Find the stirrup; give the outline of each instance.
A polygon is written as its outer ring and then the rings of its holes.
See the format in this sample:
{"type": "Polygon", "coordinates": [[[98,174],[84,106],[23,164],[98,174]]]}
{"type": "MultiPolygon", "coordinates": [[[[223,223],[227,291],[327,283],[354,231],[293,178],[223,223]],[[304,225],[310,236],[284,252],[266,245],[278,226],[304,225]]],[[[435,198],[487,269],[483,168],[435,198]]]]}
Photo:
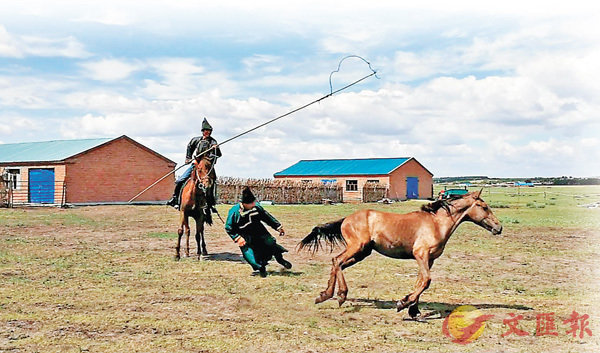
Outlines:
{"type": "Polygon", "coordinates": [[[176,197],[172,197],[171,199],[167,201],[166,205],[171,206],[177,209],[179,209],[179,201],[176,197]]]}

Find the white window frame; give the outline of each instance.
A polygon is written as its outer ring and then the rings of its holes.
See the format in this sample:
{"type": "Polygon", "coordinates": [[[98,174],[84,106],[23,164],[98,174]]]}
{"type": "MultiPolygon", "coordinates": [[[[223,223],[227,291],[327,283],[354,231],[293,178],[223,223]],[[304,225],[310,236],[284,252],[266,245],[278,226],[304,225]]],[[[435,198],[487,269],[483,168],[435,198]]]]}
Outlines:
{"type": "Polygon", "coordinates": [[[12,190],[20,190],[19,185],[21,181],[21,169],[19,168],[5,168],[4,170],[4,174],[8,176],[9,180],[7,180],[11,185],[12,186],[12,190]]]}
{"type": "Polygon", "coordinates": [[[354,179],[347,179],[346,181],[345,190],[350,192],[357,191],[358,191],[358,180],[354,179]],[[352,189],[349,187],[352,186],[352,189]],[[353,183],[350,183],[351,182],[353,183]]]}

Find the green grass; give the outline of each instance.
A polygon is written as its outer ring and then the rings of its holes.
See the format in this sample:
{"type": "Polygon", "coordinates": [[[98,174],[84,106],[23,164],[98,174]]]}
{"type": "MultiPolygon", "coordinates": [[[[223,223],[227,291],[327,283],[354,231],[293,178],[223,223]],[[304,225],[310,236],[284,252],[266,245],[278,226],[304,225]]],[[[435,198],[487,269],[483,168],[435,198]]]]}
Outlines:
{"type": "Polygon", "coordinates": [[[166,239],[177,239],[178,235],[177,233],[171,232],[151,232],[146,235],[153,238],[166,239]]]}
{"type": "MultiPolygon", "coordinates": [[[[433,282],[421,298],[421,310],[435,318],[424,323],[403,320],[407,312],[396,313],[395,302],[411,291],[415,283],[417,267],[413,260],[395,260],[375,254],[344,271],[350,289],[348,302],[340,308],[334,300],[314,306],[314,299],[325,287],[334,253],[297,254],[293,247],[314,225],[340,218],[365,207],[391,212],[408,212],[418,209],[424,201],[411,201],[385,205],[284,205],[266,206],[284,225],[288,235],[277,240],[291,251],[286,256],[295,265],[291,271],[283,271],[274,263],[268,267],[270,274],[266,279],[250,276],[250,267],[239,260],[239,250],[224,232],[219,221],[206,232],[208,250],[216,258],[199,262],[194,257],[173,261],[178,213],[163,206],[112,206],[65,209],[0,209],[0,351],[88,351],[92,352],[155,351],[174,352],[187,351],[214,352],[250,351],[287,352],[426,351],[457,352],[501,351],[514,352],[565,351],[599,351],[600,317],[595,311],[599,302],[599,210],[577,207],[598,200],[600,188],[535,188],[520,191],[510,188],[486,190],[482,197],[492,205],[507,205],[493,209],[505,227],[502,236],[494,236],[472,224],[461,225],[432,269],[433,282]],[[442,317],[461,304],[475,305],[484,313],[494,315],[480,338],[466,346],[454,344],[442,334],[442,317]],[[564,334],[567,328],[562,322],[573,310],[589,315],[593,337],[573,339],[564,334]],[[534,337],[537,313],[555,312],[559,337],[534,337]],[[510,312],[525,316],[520,326],[531,334],[527,337],[500,337],[507,330],[503,322],[510,312]],[[545,208],[530,207],[526,204],[545,204],[545,208]]],[[[231,206],[218,205],[221,215],[231,206]]],[[[195,253],[195,240],[190,243],[195,253]]]]}

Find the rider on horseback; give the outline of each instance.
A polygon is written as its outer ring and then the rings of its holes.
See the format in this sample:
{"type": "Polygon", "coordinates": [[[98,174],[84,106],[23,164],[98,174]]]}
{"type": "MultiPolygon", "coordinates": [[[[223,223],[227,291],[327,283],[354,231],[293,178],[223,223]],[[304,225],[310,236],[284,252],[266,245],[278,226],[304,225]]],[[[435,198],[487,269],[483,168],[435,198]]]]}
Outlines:
{"type": "MultiPolygon", "coordinates": [[[[202,124],[202,136],[198,136],[191,139],[187,147],[186,158],[185,163],[188,164],[195,158],[199,156],[210,159],[214,163],[216,163],[216,159],[222,156],[222,154],[215,139],[211,137],[212,127],[204,117],[202,124]]],[[[172,197],[166,204],[178,208],[180,203],[179,196],[182,188],[190,176],[193,170],[193,164],[190,164],[186,171],[176,180],[174,192],[172,197]]],[[[207,192],[207,206],[204,212],[205,212],[206,217],[210,219],[211,215],[210,216],[211,209],[215,211],[214,206],[216,203],[216,179],[207,192]]]]}

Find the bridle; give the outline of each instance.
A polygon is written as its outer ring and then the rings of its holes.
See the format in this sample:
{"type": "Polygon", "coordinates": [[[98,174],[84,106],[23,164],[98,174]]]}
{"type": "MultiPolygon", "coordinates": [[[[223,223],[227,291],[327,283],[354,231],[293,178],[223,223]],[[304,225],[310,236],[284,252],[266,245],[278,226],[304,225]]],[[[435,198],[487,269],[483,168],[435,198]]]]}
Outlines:
{"type": "Polygon", "coordinates": [[[211,166],[205,176],[200,176],[200,172],[198,167],[200,162],[197,162],[195,168],[196,180],[200,182],[198,184],[197,182],[197,186],[205,195],[208,188],[204,185],[206,181],[207,182],[211,181],[210,175],[214,168],[215,162],[211,163],[211,166]]]}

